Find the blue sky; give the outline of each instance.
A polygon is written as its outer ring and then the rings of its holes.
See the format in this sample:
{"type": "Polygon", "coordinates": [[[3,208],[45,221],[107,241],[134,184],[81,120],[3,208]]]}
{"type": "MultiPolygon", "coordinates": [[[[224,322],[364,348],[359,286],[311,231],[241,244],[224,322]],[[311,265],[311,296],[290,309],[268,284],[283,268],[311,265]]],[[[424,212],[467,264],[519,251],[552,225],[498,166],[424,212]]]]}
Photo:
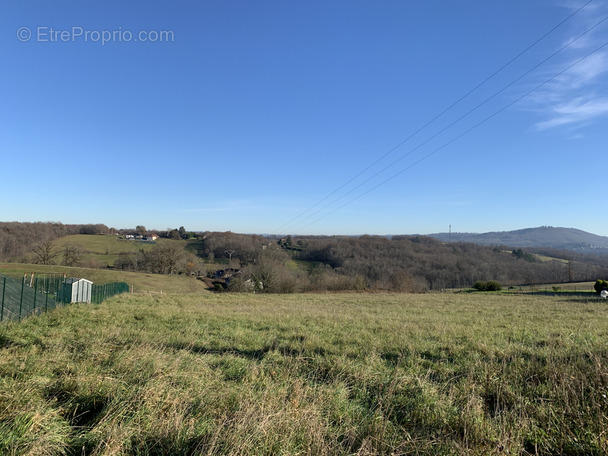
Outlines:
{"type": "Polygon", "coordinates": [[[446,231],[465,232],[499,231],[544,225],[573,227],[608,236],[606,209],[606,129],[608,117],[608,46],[597,50],[608,38],[608,20],[569,44],[608,15],[608,4],[594,0],[417,134],[412,135],[585,4],[577,1],[404,1],[339,0],[331,1],[62,1],[24,0],[0,5],[0,144],[3,197],[0,202],[1,221],[60,221],[66,223],[103,223],[120,229],[140,225],[157,229],[184,226],[189,230],[228,230],[245,233],[336,234],[408,234],[446,231]]]}

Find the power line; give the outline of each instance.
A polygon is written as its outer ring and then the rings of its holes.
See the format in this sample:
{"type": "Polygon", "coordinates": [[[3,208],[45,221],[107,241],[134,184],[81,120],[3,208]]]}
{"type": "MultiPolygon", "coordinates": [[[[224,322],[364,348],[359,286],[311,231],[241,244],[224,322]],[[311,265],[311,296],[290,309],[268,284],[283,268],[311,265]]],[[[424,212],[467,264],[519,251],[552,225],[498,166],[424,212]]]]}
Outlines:
{"type": "Polygon", "coordinates": [[[338,192],[403,145],[444,115],[461,102],[497,75],[561,26],[589,5],[594,0],[589,0],[556,25],[495,71],[442,111],[412,133],[406,138],[381,156],[361,171],[313,205],[273,231],[276,233],[288,226],[301,217],[338,192]]]}
{"type": "Polygon", "coordinates": [[[561,52],[602,24],[608,20],[608,15],[591,27],[570,41],[522,74],[498,91],[478,104],[474,107],[406,153],[348,191],[295,224],[294,228],[347,196],[363,186],[401,161],[406,158],[419,149],[470,115],[484,105],[524,78],[561,52]]]}
{"type": "Polygon", "coordinates": [[[608,45],[608,40],[599,47],[587,54],[559,72],[511,102],[476,124],[442,145],[400,171],[340,206],[300,228],[300,230],[307,227],[336,212],[341,209],[366,195],[425,160],[487,122],[534,92],[552,81],[581,62],[602,49],[608,45]]]}

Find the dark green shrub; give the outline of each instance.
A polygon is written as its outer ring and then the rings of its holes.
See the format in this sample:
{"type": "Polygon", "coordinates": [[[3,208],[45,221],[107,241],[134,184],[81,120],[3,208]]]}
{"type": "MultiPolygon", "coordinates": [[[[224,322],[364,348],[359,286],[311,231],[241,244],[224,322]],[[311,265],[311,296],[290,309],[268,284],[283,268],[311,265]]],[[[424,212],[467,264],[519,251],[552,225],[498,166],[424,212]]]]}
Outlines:
{"type": "Polygon", "coordinates": [[[473,288],[479,291],[485,291],[486,282],[478,281],[474,283],[473,288]]]}
{"type": "Polygon", "coordinates": [[[602,290],[604,290],[608,289],[608,281],[604,280],[598,279],[594,285],[594,288],[597,294],[600,294],[602,290]]]}
{"type": "Polygon", "coordinates": [[[502,290],[502,286],[499,282],[495,281],[488,281],[487,284],[487,291],[498,291],[502,290]]]}
{"type": "Polygon", "coordinates": [[[499,291],[502,289],[502,285],[499,282],[495,281],[489,281],[485,282],[481,281],[477,281],[473,286],[473,288],[479,291],[499,291]]]}
{"type": "Polygon", "coordinates": [[[512,255],[519,259],[523,259],[525,261],[533,263],[538,261],[538,260],[536,256],[530,253],[524,251],[520,248],[512,251],[512,255]]]}

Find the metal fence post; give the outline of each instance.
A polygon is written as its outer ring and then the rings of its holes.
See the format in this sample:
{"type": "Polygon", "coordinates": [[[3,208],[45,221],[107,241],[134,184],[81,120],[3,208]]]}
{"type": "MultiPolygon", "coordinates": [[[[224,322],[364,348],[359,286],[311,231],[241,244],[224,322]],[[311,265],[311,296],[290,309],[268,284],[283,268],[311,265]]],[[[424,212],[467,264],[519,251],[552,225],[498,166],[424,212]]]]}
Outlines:
{"type": "Polygon", "coordinates": [[[5,298],[6,282],[6,276],[4,276],[3,280],[3,284],[2,301],[0,313],[0,322],[3,321],[4,307],[5,298]]]}
{"type": "Polygon", "coordinates": [[[37,293],[38,277],[36,276],[34,280],[34,295],[33,308],[33,312],[37,311],[36,310],[37,293]]]}
{"type": "Polygon", "coordinates": [[[22,307],[23,301],[24,289],[26,278],[26,276],[25,275],[22,281],[22,285],[20,297],[19,314],[19,321],[21,320],[22,316],[22,307]]]}

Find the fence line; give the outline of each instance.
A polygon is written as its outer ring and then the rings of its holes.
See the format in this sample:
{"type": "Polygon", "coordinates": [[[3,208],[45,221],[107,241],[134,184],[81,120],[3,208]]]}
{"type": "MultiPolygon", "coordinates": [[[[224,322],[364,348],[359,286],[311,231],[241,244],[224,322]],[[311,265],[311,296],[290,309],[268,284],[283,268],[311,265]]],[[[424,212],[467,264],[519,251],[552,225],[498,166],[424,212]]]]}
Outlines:
{"type": "Polygon", "coordinates": [[[0,274],[0,284],[2,288],[0,292],[0,322],[10,319],[19,320],[28,316],[43,313],[70,302],[90,302],[94,304],[99,304],[111,297],[122,293],[129,292],[129,286],[124,282],[116,282],[100,285],[88,283],[83,285],[80,281],[69,282],[64,275],[38,276],[31,274],[29,278],[26,272],[21,280],[0,274]],[[76,285],[76,290],[72,289],[76,285]]]}
{"type": "Polygon", "coordinates": [[[108,284],[100,285],[93,285],[92,290],[91,302],[95,304],[99,304],[105,300],[115,295],[124,293],[128,293],[130,289],[128,284],[124,282],[113,282],[108,284]]]}

